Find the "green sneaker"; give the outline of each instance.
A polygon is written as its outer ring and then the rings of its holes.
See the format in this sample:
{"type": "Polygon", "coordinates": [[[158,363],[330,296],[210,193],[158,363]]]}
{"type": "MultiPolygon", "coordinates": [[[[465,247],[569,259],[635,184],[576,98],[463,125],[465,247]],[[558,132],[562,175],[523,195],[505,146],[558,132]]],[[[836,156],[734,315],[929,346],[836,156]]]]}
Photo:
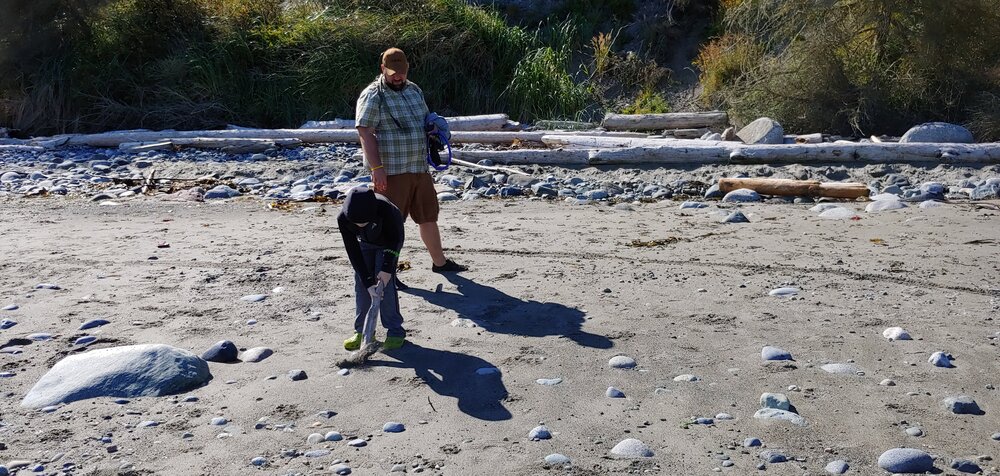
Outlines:
{"type": "Polygon", "coordinates": [[[363,339],[363,334],[355,332],[352,337],[344,341],[344,346],[345,350],[353,351],[360,349],[363,339]]]}
{"type": "Polygon", "coordinates": [[[392,350],[401,348],[405,342],[405,337],[387,337],[384,343],[383,348],[385,350],[392,350]]]}

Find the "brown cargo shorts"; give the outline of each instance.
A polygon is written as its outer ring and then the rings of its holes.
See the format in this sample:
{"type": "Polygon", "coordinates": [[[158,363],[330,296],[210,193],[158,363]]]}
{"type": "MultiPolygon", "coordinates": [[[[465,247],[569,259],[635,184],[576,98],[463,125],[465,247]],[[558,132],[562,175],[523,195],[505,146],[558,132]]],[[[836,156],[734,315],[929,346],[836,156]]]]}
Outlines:
{"type": "Polygon", "coordinates": [[[388,190],[385,196],[400,210],[404,220],[409,216],[417,224],[437,222],[439,214],[439,205],[432,177],[429,173],[406,173],[388,176],[388,190]]]}

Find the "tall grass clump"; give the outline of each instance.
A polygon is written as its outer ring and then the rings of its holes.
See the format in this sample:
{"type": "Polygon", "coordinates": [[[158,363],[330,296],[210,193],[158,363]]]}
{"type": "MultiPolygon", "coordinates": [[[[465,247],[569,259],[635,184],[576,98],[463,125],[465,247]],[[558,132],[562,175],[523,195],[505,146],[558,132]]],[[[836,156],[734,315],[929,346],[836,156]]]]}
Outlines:
{"type": "Polygon", "coordinates": [[[1000,92],[1000,82],[991,73],[1000,62],[1000,13],[992,0],[957,0],[944,3],[927,0],[833,0],[819,3],[811,0],[725,0],[724,34],[706,46],[698,58],[706,105],[729,109],[733,116],[744,121],[768,114],[792,129],[862,134],[883,133],[900,134],[916,123],[935,120],[969,123],[980,132],[980,139],[995,139],[992,99],[1000,92]]]}

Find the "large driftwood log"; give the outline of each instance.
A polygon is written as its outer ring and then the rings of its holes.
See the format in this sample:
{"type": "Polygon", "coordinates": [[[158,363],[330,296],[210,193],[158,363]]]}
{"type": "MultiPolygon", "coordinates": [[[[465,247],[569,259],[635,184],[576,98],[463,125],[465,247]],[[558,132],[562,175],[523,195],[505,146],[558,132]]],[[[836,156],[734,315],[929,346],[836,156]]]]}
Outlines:
{"type": "Polygon", "coordinates": [[[44,147],[36,146],[13,144],[0,144],[0,152],[41,152],[46,150],[44,147]]]}
{"type": "MultiPolygon", "coordinates": [[[[446,117],[451,131],[501,131],[509,122],[509,117],[505,114],[490,114],[488,115],[458,116],[452,117],[446,117]]],[[[309,121],[300,126],[300,129],[355,129],[355,121],[352,119],[338,119],[328,121],[309,121]]]]}
{"type": "Polygon", "coordinates": [[[861,183],[852,183],[830,182],[824,183],[814,180],[803,180],[756,178],[722,178],[719,182],[720,191],[724,193],[739,189],[750,189],[765,195],[827,197],[853,199],[869,196],[870,192],[867,186],[861,183]]]}
{"type": "Polygon", "coordinates": [[[575,150],[520,149],[516,150],[497,151],[481,150],[453,150],[453,157],[465,161],[474,163],[487,158],[495,163],[511,165],[586,165],[588,161],[588,150],[579,149],[575,150]]]}
{"type": "Polygon", "coordinates": [[[174,138],[168,140],[152,142],[141,142],[123,143],[119,145],[119,150],[129,153],[135,153],[153,150],[169,150],[180,147],[211,148],[222,149],[232,153],[244,153],[261,152],[274,147],[292,147],[301,145],[302,141],[294,138],[276,139],[220,138],[174,138]]]}
{"type": "MultiPolygon", "coordinates": [[[[572,135],[559,133],[542,135],[541,142],[550,147],[583,148],[621,148],[675,146],[682,147],[694,147],[717,146],[722,141],[705,141],[698,139],[681,139],[662,137],[651,138],[645,135],[639,137],[633,136],[590,136],[572,135]]],[[[741,144],[731,142],[729,144],[741,144]]]]}
{"type": "Polygon", "coordinates": [[[601,124],[606,130],[653,130],[676,129],[711,128],[724,128],[728,123],[728,116],[726,112],[714,111],[712,112],[698,112],[630,115],[618,114],[607,114],[601,124]]]}

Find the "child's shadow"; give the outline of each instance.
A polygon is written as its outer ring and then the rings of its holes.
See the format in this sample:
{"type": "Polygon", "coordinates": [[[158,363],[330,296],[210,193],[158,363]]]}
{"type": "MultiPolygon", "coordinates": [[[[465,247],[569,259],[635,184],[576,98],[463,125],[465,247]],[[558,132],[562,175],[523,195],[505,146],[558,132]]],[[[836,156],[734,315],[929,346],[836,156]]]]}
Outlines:
{"type": "Polygon", "coordinates": [[[583,346],[602,349],[612,348],[612,341],[605,336],[588,333],[581,329],[586,317],[582,311],[558,303],[548,302],[528,301],[513,297],[491,287],[482,285],[456,274],[450,274],[445,277],[458,287],[459,294],[409,288],[404,292],[420,297],[433,304],[454,310],[463,318],[471,320],[478,326],[490,332],[533,337],[540,337],[553,335],[564,336],[583,346]]]}
{"type": "Polygon", "coordinates": [[[457,406],[463,413],[481,420],[494,421],[509,420],[513,415],[503,406],[503,402],[509,395],[503,383],[501,375],[494,365],[480,358],[460,353],[422,347],[408,341],[401,349],[383,352],[400,361],[370,360],[368,365],[402,368],[413,368],[417,377],[421,378],[430,388],[440,395],[457,398],[457,406]]]}

